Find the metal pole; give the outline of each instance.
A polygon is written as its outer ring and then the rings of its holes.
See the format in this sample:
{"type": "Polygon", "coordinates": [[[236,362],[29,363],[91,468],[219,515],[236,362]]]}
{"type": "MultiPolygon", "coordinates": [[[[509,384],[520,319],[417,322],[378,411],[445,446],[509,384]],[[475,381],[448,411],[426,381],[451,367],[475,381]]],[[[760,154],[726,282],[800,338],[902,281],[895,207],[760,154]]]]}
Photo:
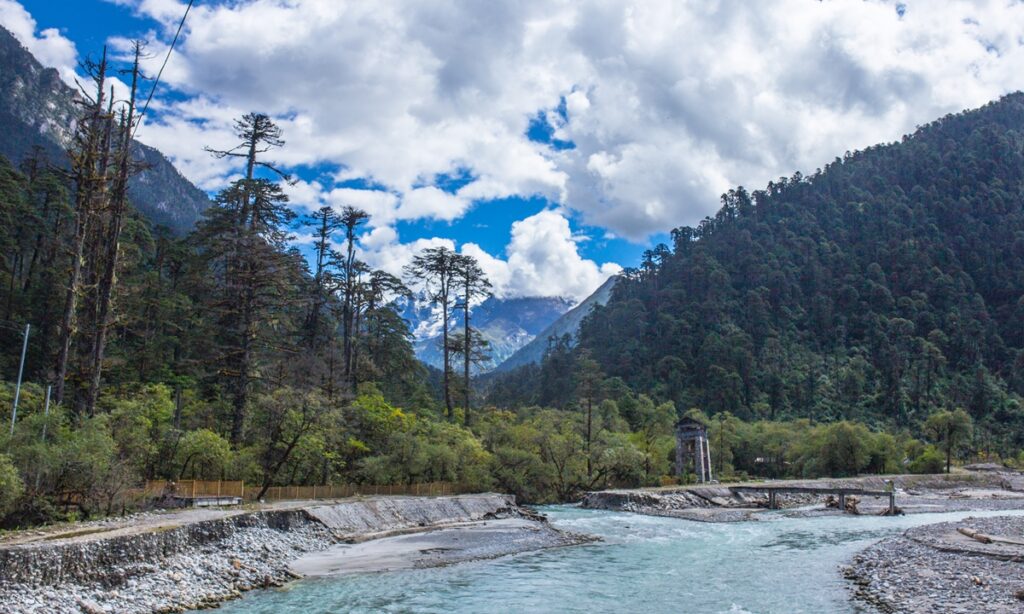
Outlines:
{"type": "Polygon", "coordinates": [[[18,405],[19,403],[23,372],[30,329],[30,324],[26,324],[23,341],[23,345],[16,387],[16,392],[13,405],[10,432],[11,436],[13,437],[18,405]]]}
{"type": "Polygon", "coordinates": [[[45,439],[47,430],[48,422],[48,414],[50,405],[51,393],[52,385],[48,385],[46,390],[45,401],[44,417],[44,421],[41,438],[41,442],[45,443],[45,439]]]}

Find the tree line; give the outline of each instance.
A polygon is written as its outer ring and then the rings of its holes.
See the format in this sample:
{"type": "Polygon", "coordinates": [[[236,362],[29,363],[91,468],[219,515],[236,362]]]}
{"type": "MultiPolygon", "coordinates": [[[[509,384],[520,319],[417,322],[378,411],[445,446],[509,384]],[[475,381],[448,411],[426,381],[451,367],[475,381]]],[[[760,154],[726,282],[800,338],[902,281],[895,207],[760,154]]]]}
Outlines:
{"type": "Polygon", "coordinates": [[[65,161],[32,156],[17,168],[0,158],[0,370],[0,407],[12,405],[24,322],[32,325],[18,420],[0,435],[0,521],[8,526],[111,512],[143,479],[243,479],[259,486],[450,481],[513,493],[528,502],[570,501],[589,489],[673,483],[673,424],[687,412],[709,423],[716,474],[723,477],[804,477],[890,471],[938,471],[980,450],[1011,458],[1021,449],[1023,337],[1020,333],[1024,222],[1017,193],[1024,176],[1024,97],[1014,96],[977,112],[945,118],[902,142],[849,155],[812,176],[783,179],[751,194],[740,188],[727,193],[717,216],[673,232],[673,247],[658,246],[621,279],[609,303],[586,318],[577,338],[552,338],[542,362],[484,382],[472,377],[472,364],[486,356],[487,346],[472,325],[472,309],[491,289],[479,262],[442,246],[418,253],[399,278],[361,261],[358,243],[369,217],[356,207],[324,208],[298,215],[281,185],[291,179],[272,156],[286,145],[280,129],[266,114],[251,113],[237,119],[237,146],[209,154],[237,160],[244,172],[218,193],[192,234],[180,238],[137,215],[124,193],[124,181],[140,168],[125,145],[138,120],[134,94],[142,80],[135,51],[129,98],[114,100],[106,59],[87,65],[91,80],[65,161]],[[441,325],[442,369],[436,375],[417,360],[399,306],[417,292],[432,303],[441,325]],[[304,253],[293,239],[298,232],[308,238],[304,253]]]}

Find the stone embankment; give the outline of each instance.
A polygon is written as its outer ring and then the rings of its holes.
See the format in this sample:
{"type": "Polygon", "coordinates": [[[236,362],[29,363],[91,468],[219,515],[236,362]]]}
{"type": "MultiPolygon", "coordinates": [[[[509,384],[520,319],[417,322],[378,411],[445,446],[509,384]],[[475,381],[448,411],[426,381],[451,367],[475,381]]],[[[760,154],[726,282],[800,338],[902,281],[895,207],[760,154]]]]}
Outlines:
{"type": "Polygon", "coordinates": [[[964,613],[1020,613],[1024,608],[1024,516],[973,518],[912,528],[900,536],[884,540],[869,547],[854,557],[844,574],[853,584],[854,598],[889,614],[964,613]],[[993,540],[984,544],[961,533],[959,529],[979,532],[993,540]]]}
{"type": "MultiPolygon", "coordinates": [[[[83,528],[0,542],[0,603],[4,612],[115,612],[119,613],[174,612],[213,606],[253,588],[276,586],[299,576],[288,565],[308,553],[322,551],[336,544],[497,518],[523,518],[540,524],[536,516],[519,508],[511,495],[486,494],[436,498],[394,497],[282,506],[273,509],[220,511],[193,510],[164,514],[151,514],[137,521],[83,528]]],[[[553,539],[551,545],[565,545],[565,539],[553,539]]]]}
{"type": "MultiPolygon", "coordinates": [[[[843,479],[793,480],[765,482],[760,485],[768,486],[848,488],[883,491],[891,480],[897,492],[896,505],[905,513],[980,510],[1024,509],[1024,475],[1002,470],[961,471],[950,475],[911,475],[871,476],[843,479]]],[[[590,492],[585,495],[581,504],[584,508],[610,510],[715,522],[753,520],[768,507],[767,493],[735,492],[728,484],[714,485],[590,492]]],[[[789,513],[802,515],[839,512],[822,509],[810,511],[792,509],[826,502],[827,497],[810,494],[779,494],[777,504],[789,513]]],[[[857,503],[859,512],[867,514],[881,513],[887,508],[888,500],[865,498],[857,503]]]]}

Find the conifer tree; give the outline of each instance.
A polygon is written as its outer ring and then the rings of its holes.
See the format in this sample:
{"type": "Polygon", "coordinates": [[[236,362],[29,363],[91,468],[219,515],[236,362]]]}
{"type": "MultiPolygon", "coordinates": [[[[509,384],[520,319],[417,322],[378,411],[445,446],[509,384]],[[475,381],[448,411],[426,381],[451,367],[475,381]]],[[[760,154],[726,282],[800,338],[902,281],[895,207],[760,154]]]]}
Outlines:
{"type": "Polygon", "coordinates": [[[341,265],[342,285],[342,314],[344,374],[349,393],[354,396],[356,389],[355,341],[357,312],[357,295],[359,288],[359,276],[365,266],[356,259],[355,242],[358,228],[370,218],[365,211],[354,207],[346,206],[341,213],[341,222],[345,232],[345,251],[341,265]]]}
{"type": "Polygon", "coordinates": [[[242,141],[236,149],[225,151],[209,150],[217,157],[243,157],[246,161],[246,177],[235,182],[220,192],[197,233],[209,267],[219,276],[220,291],[216,297],[214,307],[221,321],[222,374],[232,381],[233,394],[230,441],[235,447],[241,443],[250,393],[265,351],[275,346],[269,339],[274,329],[268,324],[290,304],[295,287],[295,262],[286,251],[289,236],[287,229],[295,215],[287,206],[287,197],[279,185],[267,179],[254,177],[255,169],[264,167],[286,178],[273,164],[259,159],[259,155],[284,144],[279,128],[264,114],[249,113],[236,123],[237,134],[242,141]]]}
{"type": "Polygon", "coordinates": [[[107,59],[105,48],[99,62],[87,61],[84,65],[93,83],[95,93],[87,92],[80,86],[82,98],[80,102],[85,108],[82,116],[76,124],[76,129],[68,154],[71,166],[70,172],[75,192],[73,232],[70,248],[70,268],[65,292],[63,312],[59,332],[58,352],[55,363],[55,385],[54,400],[59,405],[64,399],[72,347],[75,335],[76,314],[81,288],[86,243],[95,215],[102,206],[109,180],[110,142],[112,103],[107,96],[107,59]]]}
{"type": "Polygon", "coordinates": [[[129,177],[139,168],[132,159],[132,136],[136,122],[136,97],[140,76],[140,62],[143,51],[143,43],[136,41],[133,47],[133,64],[131,70],[129,97],[125,108],[121,110],[116,130],[116,147],[112,154],[114,165],[114,174],[105,213],[106,228],[99,227],[95,230],[105,244],[102,255],[103,263],[96,265],[98,277],[95,319],[91,344],[88,390],[85,405],[86,414],[92,415],[98,400],[108,333],[111,323],[111,303],[115,285],[122,230],[128,207],[127,194],[129,177]]]}
{"type": "Polygon", "coordinates": [[[471,423],[471,364],[485,359],[487,342],[471,326],[470,321],[473,301],[490,295],[492,286],[477,262],[472,256],[462,254],[455,257],[454,272],[460,298],[457,306],[463,312],[463,331],[459,340],[461,344],[457,351],[463,357],[463,387],[464,421],[467,426],[471,423]]]}
{"type": "MultiPolygon", "coordinates": [[[[320,336],[320,330],[323,326],[322,315],[336,283],[336,270],[341,258],[332,246],[334,235],[345,226],[345,220],[331,207],[325,206],[303,219],[303,225],[312,229],[314,234],[313,294],[308,314],[305,323],[305,343],[309,349],[316,351],[324,344],[320,336]]],[[[328,334],[325,342],[330,343],[334,335],[328,334]]]]}
{"type": "Polygon", "coordinates": [[[412,262],[405,269],[406,275],[424,288],[429,300],[439,308],[442,327],[443,387],[446,417],[452,419],[454,415],[451,388],[452,377],[450,331],[451,317],[458,297],[457,274],[456,265],[459,256],[445,246],[426,249],[414,257],[412,262]]]}

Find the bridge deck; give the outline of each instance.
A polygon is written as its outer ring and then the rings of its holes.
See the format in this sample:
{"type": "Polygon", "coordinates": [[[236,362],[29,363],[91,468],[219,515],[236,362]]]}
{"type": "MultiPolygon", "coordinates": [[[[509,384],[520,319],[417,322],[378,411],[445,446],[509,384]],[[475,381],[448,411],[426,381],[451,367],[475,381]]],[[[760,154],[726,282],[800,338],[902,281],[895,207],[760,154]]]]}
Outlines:
{"type": "Polygon", "coordinates": [[[758,485],[748,485],[744,486],[733,486],[727,487],[733,492],[767,492],[769,496],[769,509],[777,509],[777,493],[804,494],[834,494],[838,496],[840,509],[845,511],[845,504],[846,496],[851,495],[883,497],[889,497],[889,515],[895,514],[895,491],[872,490],[859,488],[837,487],[810,487],[788,486],[758,485]]]}

